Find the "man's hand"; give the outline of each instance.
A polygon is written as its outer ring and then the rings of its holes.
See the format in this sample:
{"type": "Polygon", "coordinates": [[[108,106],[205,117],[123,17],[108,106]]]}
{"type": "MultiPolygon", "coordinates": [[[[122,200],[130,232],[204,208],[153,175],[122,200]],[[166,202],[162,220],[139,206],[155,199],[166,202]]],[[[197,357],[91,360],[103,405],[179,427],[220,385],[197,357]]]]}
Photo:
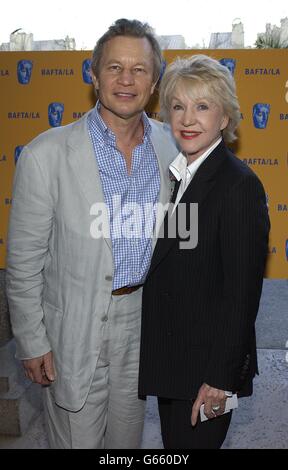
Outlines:
{"type": "Polygon", "coordinates": [[[199,390],[197,398],[194,403],[192,410],[192,414],[191,419],[192,426],[195,426],[197,421],[198,415],[200,410],[200,406],[204,403],[204,413],[208,419],[214,418],[222,414],[225,410],[225,405],[227,397],[225,394],[225,391],[214,388],[204,383],[199,390]],[[215,410],[212,409],[215,408],[215,410]]]}
{"type": "Polygon", "coordinates": [[[56,377],[52,350],[44,355],[39,357],[27,360],[22,360],[25,371],[26,378],[28,378],[33,382],[43,385],[48,385],[55,380],[56,377]]]}

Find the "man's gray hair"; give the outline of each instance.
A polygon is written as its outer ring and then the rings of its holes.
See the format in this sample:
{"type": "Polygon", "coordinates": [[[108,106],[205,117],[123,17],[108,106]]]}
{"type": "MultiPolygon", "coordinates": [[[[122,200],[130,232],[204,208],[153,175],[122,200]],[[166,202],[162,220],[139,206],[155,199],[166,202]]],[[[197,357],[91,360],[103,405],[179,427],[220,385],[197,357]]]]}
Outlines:
{"type": "Polygon", "coordinates": [[[154,64],[153,71],[153,78],[155,83],[156,83],[160,75],[162,60],[162,55],[160,47],[152,29],[148,23],[142,23],[137,20],[130,20],[122,18],[124,19],[119,19],[113,23],[97,42],[93,51],[91,67],[94,74],[97,78],[99,76],[99,72],[101,60],[103,53],[104,45],[111,39],[118,36],[122,36],[138,38],[146,38],[150,43],[153,53],[153,60],[154,64]]]}

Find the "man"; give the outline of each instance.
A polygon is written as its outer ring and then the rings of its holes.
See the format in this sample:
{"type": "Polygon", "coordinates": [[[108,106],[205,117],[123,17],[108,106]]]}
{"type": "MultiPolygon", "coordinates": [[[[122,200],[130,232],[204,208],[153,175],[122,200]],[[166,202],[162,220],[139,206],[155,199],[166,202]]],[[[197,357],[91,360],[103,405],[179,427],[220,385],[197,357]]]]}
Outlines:
{"type": "MultiPolygon", "coordinates": [[[[115,22],[99,40],[93,52],[92,65],[92,77],[98,97],[96,107],[75,123],[45,132],[24,148],[17,165],[10,222],[7,268],[7,289],[12,323],[17,345],[17,357],[22,360],[27,376],[33,381],[45,386],[45,411],[49,441],[52,448],[134,448],[140,447],[145,403],[138,399],[137,387],[142,285],[149,267],[152,250],[151,234],[135,236],[135,224],[128,228],[131,209],[152,207],[158,202],[165,204],[169,198],[170,189],[167,184],[168,165],[177,153],[174,143],[159,123],[149,120],[143,110],[155,88],[161,68],[161,51],[148,25],[123,19],[115,22]],[[122,227],[127,228],[126,237],[122,227]]],[[[161,221],[160,209],[150,223],[154,233],[161,221]]]]}

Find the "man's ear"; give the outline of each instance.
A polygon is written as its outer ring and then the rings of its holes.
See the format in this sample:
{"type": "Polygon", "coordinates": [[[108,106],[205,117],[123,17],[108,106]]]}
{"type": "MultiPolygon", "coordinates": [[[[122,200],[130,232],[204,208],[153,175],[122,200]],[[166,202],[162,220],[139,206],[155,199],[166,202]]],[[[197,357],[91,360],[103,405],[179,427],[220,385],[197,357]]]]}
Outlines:
{"type": "Polygon", "coordinates": [[[93,84],[96,90],[100,89],[99,88],[99,84],[98,80],[94,74],[95,73],[91,72],[91,76],[93,84]]]}
{"type": "Polygon", "coordinates": [[[150,92],[150,96],[151,95],[154,93],[156,86],[158,82],[158,79],[156,82],[152,84],[150,92]]]}

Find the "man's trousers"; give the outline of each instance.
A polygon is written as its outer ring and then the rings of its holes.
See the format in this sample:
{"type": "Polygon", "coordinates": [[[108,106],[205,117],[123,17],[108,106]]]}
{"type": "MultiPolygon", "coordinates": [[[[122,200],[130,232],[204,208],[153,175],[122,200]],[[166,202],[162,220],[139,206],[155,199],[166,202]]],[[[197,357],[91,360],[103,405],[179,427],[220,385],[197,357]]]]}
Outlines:
{"type": "Polygon", "coordinates": [[[82,409],[76,412],[72,412],[64,409],[55,404],[52,392],[48,386],[44,391],[44,405],[49,443],[51,448],[100,449],[131,449],[140,447],[144,420],[145,401],[138,399],[138,378],[142,288],[132,293],[119,296],[111,296],[111,301],[107,317],[104,322],[102,346],[91,387],[85,403],[82,409]]]}

